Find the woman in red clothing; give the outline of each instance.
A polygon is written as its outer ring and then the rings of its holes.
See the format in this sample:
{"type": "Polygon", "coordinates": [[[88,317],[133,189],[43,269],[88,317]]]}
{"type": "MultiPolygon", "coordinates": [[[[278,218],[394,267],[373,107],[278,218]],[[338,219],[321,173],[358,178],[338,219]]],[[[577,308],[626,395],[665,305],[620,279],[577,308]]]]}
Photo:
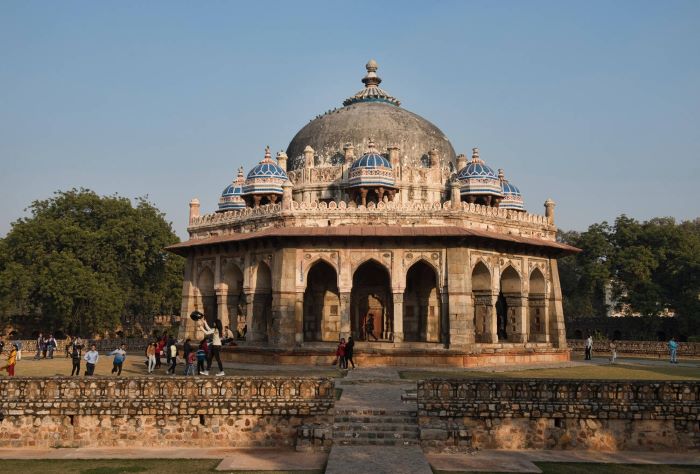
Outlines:
{"type": "Polygon", "coordinates": [[[347,369],[347,361],[345,357],[345,353],[346,343],[344,338],[341,338],[336,350],[336,360],[340,369],[347,369]]]}

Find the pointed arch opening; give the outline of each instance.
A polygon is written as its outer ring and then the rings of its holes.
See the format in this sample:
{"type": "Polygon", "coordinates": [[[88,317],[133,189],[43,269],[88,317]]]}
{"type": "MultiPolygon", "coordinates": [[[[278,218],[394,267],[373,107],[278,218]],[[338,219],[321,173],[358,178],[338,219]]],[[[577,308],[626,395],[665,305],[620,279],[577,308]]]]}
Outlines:
{"type": "Polygon", "coordinates": [[[272,322],[272,285],[271,272],[269,267],[265,262],[260,262],[255,272],[255,287],[254,289],[251,328],[249,328],[253,340],[265,342],[271,340],[272,322]]]}
{"type": "Polygon", "coordinates": [[[307,274],[307,286],[304,294],[303,313],[303,335],[304,341],[337,341],[340,332],[339,299],[339,292],[337,284],[337,273],[334,267],[322,260],[317,260],[307,274]]]}
{"type": "Polygon", "coordinates": [[[217,317],[218,309],[217,304],[217,300],[214,285],[214,275],[212,271],[209,267],[206,267],[201,270],[197,280],[197,287],[201,300],[201,311],[203,312],[208,323],[212,324],[217,317]]]}
{"type": "Polygon", "coordinates": [[[548,338],[548,318],[546,308],[546,281],[542,272],[536,267],[530,275],[529,283],[528,306],[530,326],[528,340],[535,342],[547,342],[548,338]]]}
{"type": "Polygon", "coordinates": [[[475,342],[491,342],[494,335],[491,326],[492,326],[493,310],[491,280],[491,273],[486,265],[480,261],[475,265],[471,275],[472,293],[474,304],[474,317],[475,342]]]}
{"type": "Polygon", "coordinates": [[[521,334],[524,334],[521,308],[522,304],[521,299],[522,286],[520,276],[512,266],[508,266],[501,274],[500,285],[500,290],[496,304],[497,322],[497,334],[499,340],[517,341],[521,334]]]}
{"type": "Polygon", "coordinates": [[[393,333],[393,301],[391,291],[391,280],[389,272],[386,267],[374,260],[369,260],[358,267],[353,275],[353,285],[351,293],[351,328],[354,338],[362,340],[391,340],[393,333]]]}
{"type": "Polygon", "coordinates": [[[406,276],[406,288],[404,294],[403,319],[404,341],[430,342],[440,342],[440,294],[438,284],[438,276],[434,268],[425,262],[421,260],[410,267],[406,276]]]}
{"type": "Polygon", "coordinates": [[[234,334],[242,334],[246,323],[245,316],[242,305],[243,297],[243,273],[237,265],[229,261],[223,266],[221,279],[222,287],[226,292],[225,297],[228,321],[222,321],[223,325],[228,325],[234,334]]]}

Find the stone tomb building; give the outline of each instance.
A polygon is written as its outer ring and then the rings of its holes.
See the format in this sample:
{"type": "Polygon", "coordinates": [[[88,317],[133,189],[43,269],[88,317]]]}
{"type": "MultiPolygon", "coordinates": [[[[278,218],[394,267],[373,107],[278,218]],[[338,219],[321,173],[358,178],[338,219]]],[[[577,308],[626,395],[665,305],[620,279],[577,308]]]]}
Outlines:
{"type": "Polygon", "coordinates": [[[287,362],[327,362],[340,337],[354,336],[359,363],[453,365],[461,366],[513,362],[568,360],[556,257],[578,250],[555,241],[554,201],[545,202],[545,216],[526,212],[521,191],[482,159],[476,147],[469,158],[456,154],[447,137],[432,123],[400,106],[400,102],[380,88],[376,61],[369,61],[363,89],[343,102],[343,106],[316,117],[299,131],[286,149],[273,158],[268,147],[260,163],[245,175],[242,168],[220,197],[217,211],[202,216],[198,199],[190,201],[189,239],[168,249],[187,258],[183,289],[181,337],[201,338],[187,314],[198,308],[210,320],[217,316],[234,330],[246,328],[245,341],[225,355],[232,359],[287,362]]]}

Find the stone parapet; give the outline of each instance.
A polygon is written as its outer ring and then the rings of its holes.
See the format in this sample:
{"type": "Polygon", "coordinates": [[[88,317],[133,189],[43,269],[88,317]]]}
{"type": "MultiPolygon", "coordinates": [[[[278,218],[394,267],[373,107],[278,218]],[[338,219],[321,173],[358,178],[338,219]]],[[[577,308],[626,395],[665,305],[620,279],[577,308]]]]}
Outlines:
{"type": "Polygon", "coordinates": [[[675,450],[700,449],[700,382],[621,382],[593,380],[548,380],[526,381],[462,380],[432,379],[418,382],[417,393],[418,412],[421,428],[426,434],[421,438],[426,449],[442,450],[457,446],[476,448],[523,449],[578,448],[582,449],[675,450]]]}
{"type": "MultiPolygon", "coordinates": [[[[327,378],[225,377],[205,380],[185,377],[159,378],[56,378],[9,378],[0,387],[0,447],[88,447],[123,446],[137,442],[142,446],[209,446],[215,443],[221,447],[250,446],[295,446],[300,426],[319,426],[319,432],[331,424],[335,393],[333,380],[327,378]]],[[[331,441],[312,439],[304,439],[305,448],[327,448],[331,441]]]]}
{"type": "MultiPolygon", "coordinates": [[[[668,342],[646,341],[639,341],[622,340],[615,341],[617,356],[651,357],[656,358],[663,358],[669,356],[668,342]]],[[[700,343],[696,342],[678,342],[677,356],[687,358],[700,358],[700,343]]],[[[610,351],[609,345],[611,341],[593,341],[593,353],[609,355],[610,351]]],[[[567,343],[573,352],[578,352],[583,353],[585,348],[585,340],[581,339],[568,339],[567,343]]]]}
{"type": "Polygon", "coordinates": [[[287,210],[281,204],[273,204],[257,207],[209,214],[193,218],[188,229],[192,238],[206,238],[219,228],[226,228],[227,232],[254,232],[268,227],[305,225],[314,226],[321,222],[325,225],[335,225],[366,224],[368,218],[372,218],[373,225],[400,223],[406,220],[412,221],[414,225],[443,225],[491,228],[501,226],[503,232],[555,241],[556,228],[548,222],[545,216],[463,202],[456,210],[450,201],[430,203],[389,201],[365,206],[343,202],[295,202],[287,210]]]}
{"type": "MultiPolygon", "coordinates": [[[[126,345],[127,352],[136,351],[145,351],[151,339],[137,338],[126,338],[124,339],[101,339],[97,340],[83,339],[84,350],[92,344],[96,344],[96,348],[99,352],[110,351],[119,347],[122,343],[126,345]]],[[[17,342],[21,342],[23,352],[26,356],[37,350],[37,343],[36,339],[24,340],[16,340],[10,339],[6,341],[5,351],[8,349],[8,344],[13,344],[17,342]]],[[[65,352],[67,340],[63,339],[56,339],[57,346],[54,350],[54,354],[65,352]]]]}

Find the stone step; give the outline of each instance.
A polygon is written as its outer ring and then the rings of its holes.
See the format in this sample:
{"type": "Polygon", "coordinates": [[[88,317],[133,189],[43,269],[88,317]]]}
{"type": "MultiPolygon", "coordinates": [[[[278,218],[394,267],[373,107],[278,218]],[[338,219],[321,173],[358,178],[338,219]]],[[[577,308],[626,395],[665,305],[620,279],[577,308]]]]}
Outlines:
{"type": "Polygon", "coordinates": [[[383,416],[384,417],[375,416],[377,417],[357,416],[344,416],[340,417],[336,416],[334,419],[334,423],[370,424],[417,424],[417,418],[405,417],[383,416]]]}
{"type": "Polygon", "coordinates": [[[413,431],[393,432],[387,431],[382,432],[374,431],[349,431],[339,430],[333,432],[333,440],[360,439],[392,439],[396,440],[405,439],[419,439],[419,431],[413,431]]]}
{"type": "Polygon", "coordinates": [[[352,445],[357,446],[371,446],[375,445],[380,446],[416,446],[420,444],[420,441],[416,439],[376,439],[355,438],[334,440],[334,444],[342,446],[352,445]]]}
{"type": "Polygon", "coordinates": [[[417,412],[414,410],[395,410],[373,409],[335,409],[335,416],[392,416],[413,417],[417,417],[417,412]]]}
{"type": "Polygon", "coordinates": [[[386,425],[366,424],[360,425],[350,424],[352,425],[344,424],[333,425],[334,431],[339,432],[391,432],[404,433],[408,432],[415,433],[419,433],[419,427],[416,425],[386,425]]]}

